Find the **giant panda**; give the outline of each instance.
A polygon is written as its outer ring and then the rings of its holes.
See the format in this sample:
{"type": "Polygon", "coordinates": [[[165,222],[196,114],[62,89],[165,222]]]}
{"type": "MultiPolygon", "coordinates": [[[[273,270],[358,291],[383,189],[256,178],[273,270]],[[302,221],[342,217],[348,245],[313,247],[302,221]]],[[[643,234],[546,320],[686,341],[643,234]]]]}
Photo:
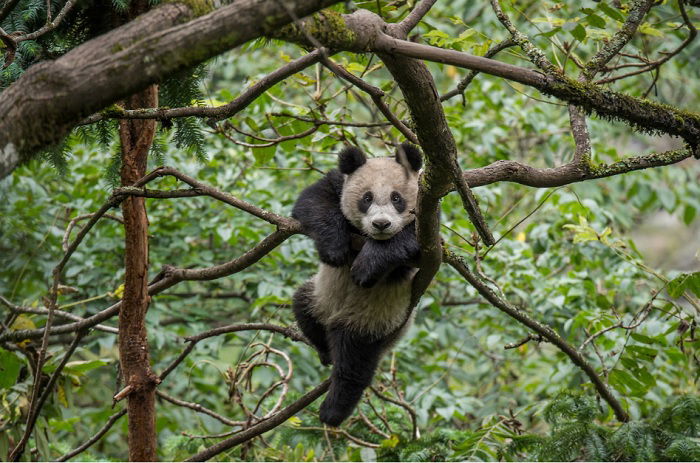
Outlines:
{"type": "Polygon", "coordinates": [[[381,356],[396,342],[406,329],[410,316],[411,282],[417,270],[411,265],[420,254],[415,232],[415,211],[422,158],[418,147],[405,142],[398,147],[395,157],[369,158],[357,147],[346,148],[340,153],[338,166],[319,181],[303,190],[293,208],[292,216],[301,222],[303,231],[313,239],[321,261],[317,273],[297,290],[293,298],[293,309],[298,326],[316,349],[323,364],[332,364],[331,385],[320,410],[320,421],[336,427],[350,415],[361,398],[364,389],[370,385],[381,356]],[[360,248],[353,246],[353,234],[366,238],[360,248]]]}

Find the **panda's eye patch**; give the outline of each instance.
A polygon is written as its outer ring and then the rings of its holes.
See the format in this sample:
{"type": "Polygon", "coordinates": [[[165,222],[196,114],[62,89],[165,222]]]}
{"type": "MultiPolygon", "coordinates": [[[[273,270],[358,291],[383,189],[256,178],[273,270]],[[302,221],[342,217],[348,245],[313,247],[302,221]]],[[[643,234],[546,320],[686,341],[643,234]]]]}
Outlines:
{"type": "Polygon", "coordinates": [[[395,191],[391,193],[390,198],[393,205],[397,211],[397,212],[402,213],[405,211],[406,207],[406,203],[404,199],[401,195],[401,194],[395,191]]]}
{"type": "Polygon", "coordinates": [[[358,208],[361,213],[367,213],[368,210],[372,203],[374,199],[373,193],[370,191],[368,191],[364,193],[364,194],[359,200],[358,204],[358,208]]]}

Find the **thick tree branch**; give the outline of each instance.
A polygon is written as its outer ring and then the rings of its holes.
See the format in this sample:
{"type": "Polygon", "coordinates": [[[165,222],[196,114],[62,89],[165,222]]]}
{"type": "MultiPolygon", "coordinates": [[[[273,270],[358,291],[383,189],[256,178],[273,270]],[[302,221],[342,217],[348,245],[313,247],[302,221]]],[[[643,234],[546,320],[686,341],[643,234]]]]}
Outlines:
{"type": "Polygon", "coordinates": [[[0,174],[0,178],[7,176],[20,162],[28,160],[39,150],[57,142],[85,117],[178,71],[190,67],[257,37],[267,34],[292,21],[288,8],[300,18],[332,4],[337,0],[298,0],[289,4],[275,0],[241,0],[183,24],[194,16],[192,10],[181,4],[165,4],[112,31],[89,41],[57,59],[36,64],[0,95],[0,174]]]}
{"type": "Polygon", "coordinates": [[[607,119],[624,121],[636,129],[648,133],[664,133],[682,137],[692,145],[700,144],[700,114],[671,107],[666,105],[604,89],[591,83],[583,83],[559,74],[546,76],[535,71],[464,53],[395,39],[381,34],[374,43],[374,50],[444,63],[476,70],[531,86],[547,94],[580,107],[588,113],[593,112],[607,119]]]}
{"type": "Polygon", "coordinates": [[[311,30],[317,41],[332,49],[362,52],[374,52],[386,55],[397,55],[449,64],[512,80],[535,88],[546,94],[582,108],[585,113],[594,113],[606,119],[623,121],[640,131],[648,133],[662,133],[682,137],[693,147],[700,143],[700,114],[671,107],[666,105],[608,90],[591,83],[577,81],[562,74],[534,47],[528,47],[528,38],[520,36],[510,24],[517,37],[514,41],[530,50],[530,57],[539,67],[548,70],[544,73],[453,50],[448,50],[398,39],[385,34],[389,29],[379,17],[365,10],[359,10],[349,15],[328,14],[317,15],[276,32],[274,36],[310,46],[303,31],[311,30]],[[344,22],[346,29],[340,27],[344,22]]]}
{"type": "Polygon", "coordinates": [[[588,180],[608,177],[638,170],[675,164],[693,156],[691,149],[685,149],[632,157],[609,164],[602,164],[595,166],[573,162],[559,167],[551,168],[538,168],[526,165],[516,161],[497,161],[488,166],[464,171],[465,180],[472,188],[502,181],[508,181],[528,186],[542,188],[555,187],[588,180]]]}

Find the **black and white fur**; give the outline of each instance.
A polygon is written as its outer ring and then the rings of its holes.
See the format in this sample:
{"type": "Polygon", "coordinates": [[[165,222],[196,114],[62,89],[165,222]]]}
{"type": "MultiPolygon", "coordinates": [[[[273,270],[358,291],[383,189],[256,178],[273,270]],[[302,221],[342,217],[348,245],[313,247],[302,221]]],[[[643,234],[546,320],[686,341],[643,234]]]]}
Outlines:
{"type": "Polygon", "coordinates": [[[339,154],[339,170],[334,170],[302,192],[294,207],[292,216],[300,221],[304,231],[314,240],[321,262],[317,273],[296,291],[293,300],[293,308],[299,327],[318,351],[322,364],[333,364],[330,389],[320,409],[320,421],[336,427],[350,415],[361,398],[364,389],[370,385],[381,356],[403,333],[407,327],[412,280],[417,270],[411,266],[419,252],[414,223],[419,171],[422,165],[421,154],[417,147],[404,142],[393,158],[367,158],[359,148],[347,148],[339,154]],[[363,235],[367,238],[359,251],[353,250],[351,234],[363,235]]]}

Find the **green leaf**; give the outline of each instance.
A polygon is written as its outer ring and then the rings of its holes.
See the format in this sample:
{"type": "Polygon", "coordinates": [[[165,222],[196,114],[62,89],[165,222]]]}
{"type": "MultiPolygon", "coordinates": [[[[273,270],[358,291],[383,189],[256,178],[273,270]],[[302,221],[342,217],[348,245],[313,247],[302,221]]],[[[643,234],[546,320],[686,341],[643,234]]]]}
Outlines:
{"type": "Polygon", "coordinates": [[[605,2],[599,2],[598,7],[603,13],[612,19],[617,21],[624,22],[626,18],[619,11],[611,7],[605,2]]]}
{"type": "Polygon", "coordinates": [[[276,145],[267,147],[255,148],[252,151],[254,158],[255,156],[256,164],[259,166],[268,164],[274,156],[276,151],[276,145]]]}
{"type": "Polygon", "coordinates": [[[667,290],[670,296],[674,298],[678,298],[686,291],[690,291],[700,298],[700,272],[696,272],[694,273],[683,273],[669,282],[667,286],[667,290]]]}
{"type": "Polygon", "coordinates": [[[0,388],[9,388],[15,384],[21,367],[21,360],[14,353],[0,348],[0,388]]]}
{"type": "Polygon", "coordinates": [[[66,364],[64,369],[66,373],[70,373],[74,374],[81,375],[89,371],[94,369],[108,364],[108,362],[103,360],[91,360],[87,361],[77,361],[69,362],[66,364]]]}
{"type": "Polygon", "coordinates": [[[697,213],[697,211],[695,207],[689,204],[686,204],[684,208],[683,216],[683,220],[686,225],[690,225],[693,221],[697,213]]]}
{"type": "Polygon", "coordinates": [[[652,26],[648,23],[642,23],[644,24],[640,25],[639,30],[642,34],[644,34],[656,37],[664,37],[664,34],[660,31],[652,26]]]}
{"type": "Polygon", "coordinates": [[[605,28],[606,24],[606,23],[605,19],[595,14],[590,14],[586,19],[586,20],[591,26],[599,28],[605,28]]]}
{"type": "Polygon", "coordinates": [[[627,350],[633,352],[639,357],[645,358],[649,360],[653,360],[656,356],[658,354],[658,350],[649,347],[637,345],[632,345],[627,347],[627,350]]]}
{"type": "Polygon", "coordinates": [[[586,34],[587,36],[586,30],[581,24],[577,24],[570,32],[573,37],[579,41],[582,42],[586,39],[586,34]]]}

